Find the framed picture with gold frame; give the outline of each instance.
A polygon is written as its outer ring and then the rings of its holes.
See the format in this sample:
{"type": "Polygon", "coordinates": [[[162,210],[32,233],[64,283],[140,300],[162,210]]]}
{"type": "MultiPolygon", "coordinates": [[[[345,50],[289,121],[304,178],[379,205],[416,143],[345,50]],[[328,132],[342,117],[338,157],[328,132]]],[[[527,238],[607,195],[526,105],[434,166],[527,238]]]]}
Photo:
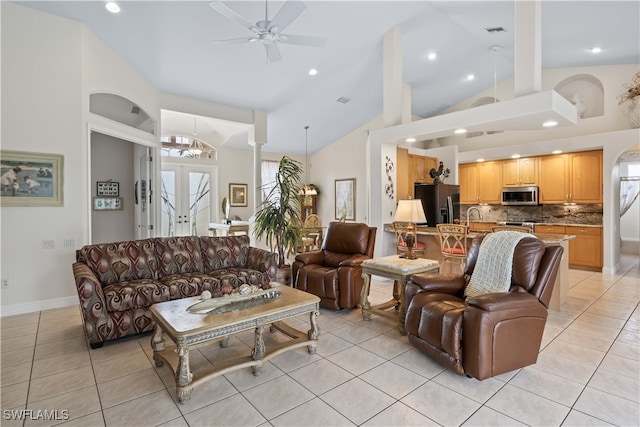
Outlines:
{"type": "Polygon", "coordinates": [[[247,196],[248,184],[229,183],[229,198],[231,207],[247,207],[247,196]]]}

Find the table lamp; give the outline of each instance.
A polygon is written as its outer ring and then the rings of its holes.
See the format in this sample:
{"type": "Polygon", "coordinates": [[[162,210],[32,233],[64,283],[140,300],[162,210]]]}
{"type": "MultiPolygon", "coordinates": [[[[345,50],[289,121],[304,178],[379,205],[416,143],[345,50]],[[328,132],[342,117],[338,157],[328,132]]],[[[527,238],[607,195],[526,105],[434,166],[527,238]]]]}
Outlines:
{"type": "Polygon", "coordinates": [[[418,258],[412,252],[416,241],[415,224],[421,222],[426,222],[426,218],[422,204],[422,201],[418,199],[412,199],[410,200],[401,200],[399,201],[394,219],[395,222],[400,222],[407,223],[407,230],[405,239],[408,251],[406,255],[401,255],[401,258],[412,259],[418,258]]]}

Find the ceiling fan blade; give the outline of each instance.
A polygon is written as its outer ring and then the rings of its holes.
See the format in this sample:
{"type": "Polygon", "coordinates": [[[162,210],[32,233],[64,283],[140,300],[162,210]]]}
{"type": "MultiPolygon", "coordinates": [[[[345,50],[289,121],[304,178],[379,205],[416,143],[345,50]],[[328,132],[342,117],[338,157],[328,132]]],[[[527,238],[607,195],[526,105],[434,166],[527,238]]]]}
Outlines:
{"type": "Polygon", "coordinates": [[[215,44],[224,45],[235,44],[239,44],[243,43],[256,41],[258,39],[255,37],[241,37],[243,38],[238,38],[222,40],[216,40],[210,41],[210,43],[215,44]]]}
{"type": "Polygon", "coordinates": [[[277,27],[277,32],[284,30],[306,7],[306,6],[303,2],[295,0],[288,0],[284,5],[269,24],[266,30],[269,31],[277,27]]]}
{"type": "Polygon", "coordinates": [[[306,36],[301,35],[285,34],[278,34],[278,42],[299,45],[310,46],[323,47],[326,43],[326,38],[322,37],[306,36]]]}
{"type": "Polygon", "coordinates": [[[255,24],[250,22],[219,1],[212,1],[208,3],[212,8],[222,15],[231,20],[256,33],[259,33],[260,30],[257,28],[255,24]]]}
{"type": "Polygon", "coordinates": [[[264,45],[267,57],[268,62],[276,62],[281,60],[282,58],[279,50],[276,44],[274,43],[265,43],[264,45]]]}

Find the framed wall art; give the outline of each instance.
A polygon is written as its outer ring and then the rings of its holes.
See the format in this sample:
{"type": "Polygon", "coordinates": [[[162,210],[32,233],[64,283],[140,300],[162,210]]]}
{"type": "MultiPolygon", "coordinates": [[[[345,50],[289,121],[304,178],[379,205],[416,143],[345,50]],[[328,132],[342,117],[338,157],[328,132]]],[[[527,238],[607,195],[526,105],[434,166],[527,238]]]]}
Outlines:
{"type": "Polygon", "coordinates": [[[247,195],[248,185],[244,184],[230,183],[229,186],[229,191],[230,207],[247,207],[247,195]]]}
{"type": "Polygon", "coordinates": [[[97,190],[96,195],[100,197],[101,196],[108,196],[115,197],[119,196],[119,183],[111,181],[97,181],[97,190]]]}
{"type": "Polygon", "coordinates": [[[122,197],[94,197],[93,200],[93,207],[92,205],[93,210],[122,210],[123,208],[122,197]]]}
{"type": "Polygon", "coordinates": [[[0,150],[0,168],[1,178],[0,207],[18,206],[28,207],[33,206],[63,206],[63,181],[64,159],[63,155],[4,150],[0,150]]]}
{"type": "Polygon", "coordinates": [[[355,221],[356,185],[356,178],[352,178],[346,179],[335,180],[335,219],[339,220],[343,218],[347,220],[355,221]]]}

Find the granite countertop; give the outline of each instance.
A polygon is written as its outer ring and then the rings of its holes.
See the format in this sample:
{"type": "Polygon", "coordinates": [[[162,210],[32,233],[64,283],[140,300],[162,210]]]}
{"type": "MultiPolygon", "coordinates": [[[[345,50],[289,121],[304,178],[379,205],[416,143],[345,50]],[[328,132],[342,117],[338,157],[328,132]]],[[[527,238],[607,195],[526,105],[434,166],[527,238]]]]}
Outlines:
{"type": "MultiPolygon", "coordinates": [[[[575,239],[576,235],[545,233],[534,233],[534,235],[546,244],[551,244],[558,243],[563,241],[575,239]]],[[[416,234],[421,235],[425,235],[438,236],[439,234],[436,227],[432,227],[418,226],[417,229],[416,234]]],[[[470,231],[467,235],[470,239],[480,235],[488,234],[491,231],[470,231]]],[[[389,232],[394,232],[393,224],[384,224],[384,231],[389,232]]],[[[600,226],[591,226],[594,227],[602,227],[600,226]]]]}
{"type": "MultiPolygon", "coordinates": [[[[535,225],[552,226],[569,226],[584,227],[603,228],[602,224],[585,224],[575,223],[553,222],[536,222],[535,225]]],[[[475,220],[471,220],[470,223],[482,223],[497,224],[497,222],[505,222],[503,221],[493,221],[475,220]]],[[[516,222],[518,221],[513,221],[516,222]]]]}

